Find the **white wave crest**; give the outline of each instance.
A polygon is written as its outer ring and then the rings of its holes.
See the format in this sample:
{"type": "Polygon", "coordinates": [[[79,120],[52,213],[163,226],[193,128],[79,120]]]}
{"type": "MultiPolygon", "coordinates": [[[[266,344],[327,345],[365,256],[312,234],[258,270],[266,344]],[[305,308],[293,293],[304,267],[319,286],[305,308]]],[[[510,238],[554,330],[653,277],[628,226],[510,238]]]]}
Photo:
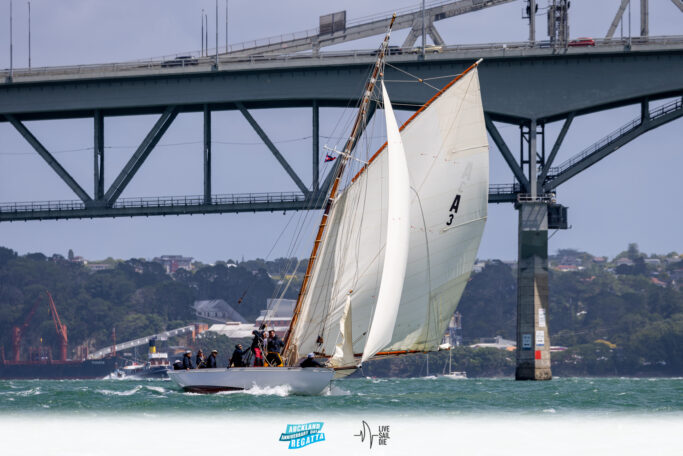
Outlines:
{"type": "Polygon", "coordinates": [[[322,395],[327,396],[347,396],[351,395],[351,392],[338,387],[335,385],[330,385],[323,391],[322,395]]]}
{"type": "Polygon", "coordinates": [[[169,390],[164,389],[166,388],[155,386],[150,386],[146,385],[145,388],[152,391],[159,393],[165,393],[169,390]]]}
{"type": "Polygon", "coordinates": [[[116,391],[101,389],[96,390],[96,392],[106,395],[125,396],[130,396],[136,393],[142,389],[142,386],[139,385],[129,390],[123,391],[116,391]]]}
{"type": "Polygon", "coordinates": [[[42,394],[40,387],[35,387],[37,388],[32,388],[28,390],[12,392],[11,393],[15,394],[15,395],[24,397],[42,394]]]}
{"type": "Polygon", "coordinates": [[[290,385],[282,385],[274,387],[259,387],[255,385],[251,388],[241,391],[237,391],[240,393],[254,395],[258,396],[265,395],[271,395],[275,396],[284,397],[290,395],[291,389],[290,385]]]}

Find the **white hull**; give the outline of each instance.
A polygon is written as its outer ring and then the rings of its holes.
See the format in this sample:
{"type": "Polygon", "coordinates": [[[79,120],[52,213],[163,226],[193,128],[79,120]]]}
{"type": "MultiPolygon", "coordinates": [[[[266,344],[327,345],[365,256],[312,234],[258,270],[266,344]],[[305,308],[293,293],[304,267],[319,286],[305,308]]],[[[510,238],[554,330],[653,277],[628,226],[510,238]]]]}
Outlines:
{"type": "Polygon", "coordinates": [[[274,367],[246,367],[242,368],[223,368],[169,371],[167,376],[186,391],[204,393],[212,393],[222,391],[229,391],[244,390],[254,388],[270,388],[284,386],[288,386],[293,394],[317,395],[321,393],[330,383],[334,375],[334,370],[326,368],[274,367]]]}
{"type": "Polygon", "coordinates": [[[441,377],[445,378],[456,379],[467,379],[467,377],[466,372],[450,372],[452,373],[442,375],[441,377]]]}

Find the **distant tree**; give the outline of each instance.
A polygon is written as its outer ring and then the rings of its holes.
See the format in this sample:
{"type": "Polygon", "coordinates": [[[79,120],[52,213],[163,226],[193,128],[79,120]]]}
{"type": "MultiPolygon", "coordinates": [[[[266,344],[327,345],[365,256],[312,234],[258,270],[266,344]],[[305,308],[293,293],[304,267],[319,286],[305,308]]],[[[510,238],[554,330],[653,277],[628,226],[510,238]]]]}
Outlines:
{"type": "Polygon", "coordinates": [[[74,257],[74,253],[72,249],[70,249],[68,250],[68,254],[67,256],[68,260],[73,261],[74,257]]]}
{"type": "Polygon", "coordinates": [[[3,266],[9,261],[17,257],[17,253],[14,251],[10,249],[4,247],[0,247],[0,267],[3,266]]]}
{"type": "Polygon", "coordinates": [[[25,255],[25,258],[35,261],[46,261],[47,257],[43,254],[38,252],[34,253],[29,253],[25,255]]]}
{"type": "Polygon", "coordinates": [[[639,250],[638,245],[637,243],[629,243],[627,251],[627,257],[632,260],[636,260],[636,259],[641,257],[642,255],[639,250]]]}

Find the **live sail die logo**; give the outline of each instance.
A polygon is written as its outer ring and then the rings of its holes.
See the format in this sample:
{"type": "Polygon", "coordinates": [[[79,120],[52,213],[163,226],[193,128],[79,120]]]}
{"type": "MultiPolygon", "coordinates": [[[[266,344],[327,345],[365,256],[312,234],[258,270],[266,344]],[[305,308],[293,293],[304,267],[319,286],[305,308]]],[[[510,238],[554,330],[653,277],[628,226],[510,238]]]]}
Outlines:
{"type": "Polygon", "coordinates": [[[321,431],[324,424],[323,422],[309,422],[311,423],[295,424],[288,424],[285,432],[280,435],[279,441],[289,442],[288,449],[295,449],[302,448],[308,445],[325,440],[325,434],[321,431]]]}
{"type": "Polygon", "coordinates": [[[389,433],[390,427],[387,425],[381,425],[377,427],[377,432],[373,434],[371,427],[364,419],[361,423],[361,428],[358,434],[354,434],[354,437],[359,437],[362,442],[368,441],[369,448],[372,449],[373,443],[377,442],[378,445],[387,445],[389,438],[389,433]]]}

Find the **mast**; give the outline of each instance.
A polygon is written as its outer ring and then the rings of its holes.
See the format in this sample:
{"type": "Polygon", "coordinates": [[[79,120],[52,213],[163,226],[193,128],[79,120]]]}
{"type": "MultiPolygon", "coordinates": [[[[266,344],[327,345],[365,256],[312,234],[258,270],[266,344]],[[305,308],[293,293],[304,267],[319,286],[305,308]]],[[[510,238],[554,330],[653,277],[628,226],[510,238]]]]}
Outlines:
{"type": "MultiPolygon", "coordinates": [[[[390,22],[371,75],[366,85],[361,103],[350,135],[344,146],[343,153],[339,155],[340,163],[335,173],[335,178],[326,202],[325,207],[304,277],[285,342],[283,353],[289,358],[291,336],[299,317],[302,304],[313,268],[332,205],[336,196],[341,179],[352,151],[363,130],[363,126],[367,119],[368,107],[379,75],[382,68],[391,32],[396,16],[394,13],[390,22]]],[[[297,360],[288,359],[289,364],[297,360]]]]}

